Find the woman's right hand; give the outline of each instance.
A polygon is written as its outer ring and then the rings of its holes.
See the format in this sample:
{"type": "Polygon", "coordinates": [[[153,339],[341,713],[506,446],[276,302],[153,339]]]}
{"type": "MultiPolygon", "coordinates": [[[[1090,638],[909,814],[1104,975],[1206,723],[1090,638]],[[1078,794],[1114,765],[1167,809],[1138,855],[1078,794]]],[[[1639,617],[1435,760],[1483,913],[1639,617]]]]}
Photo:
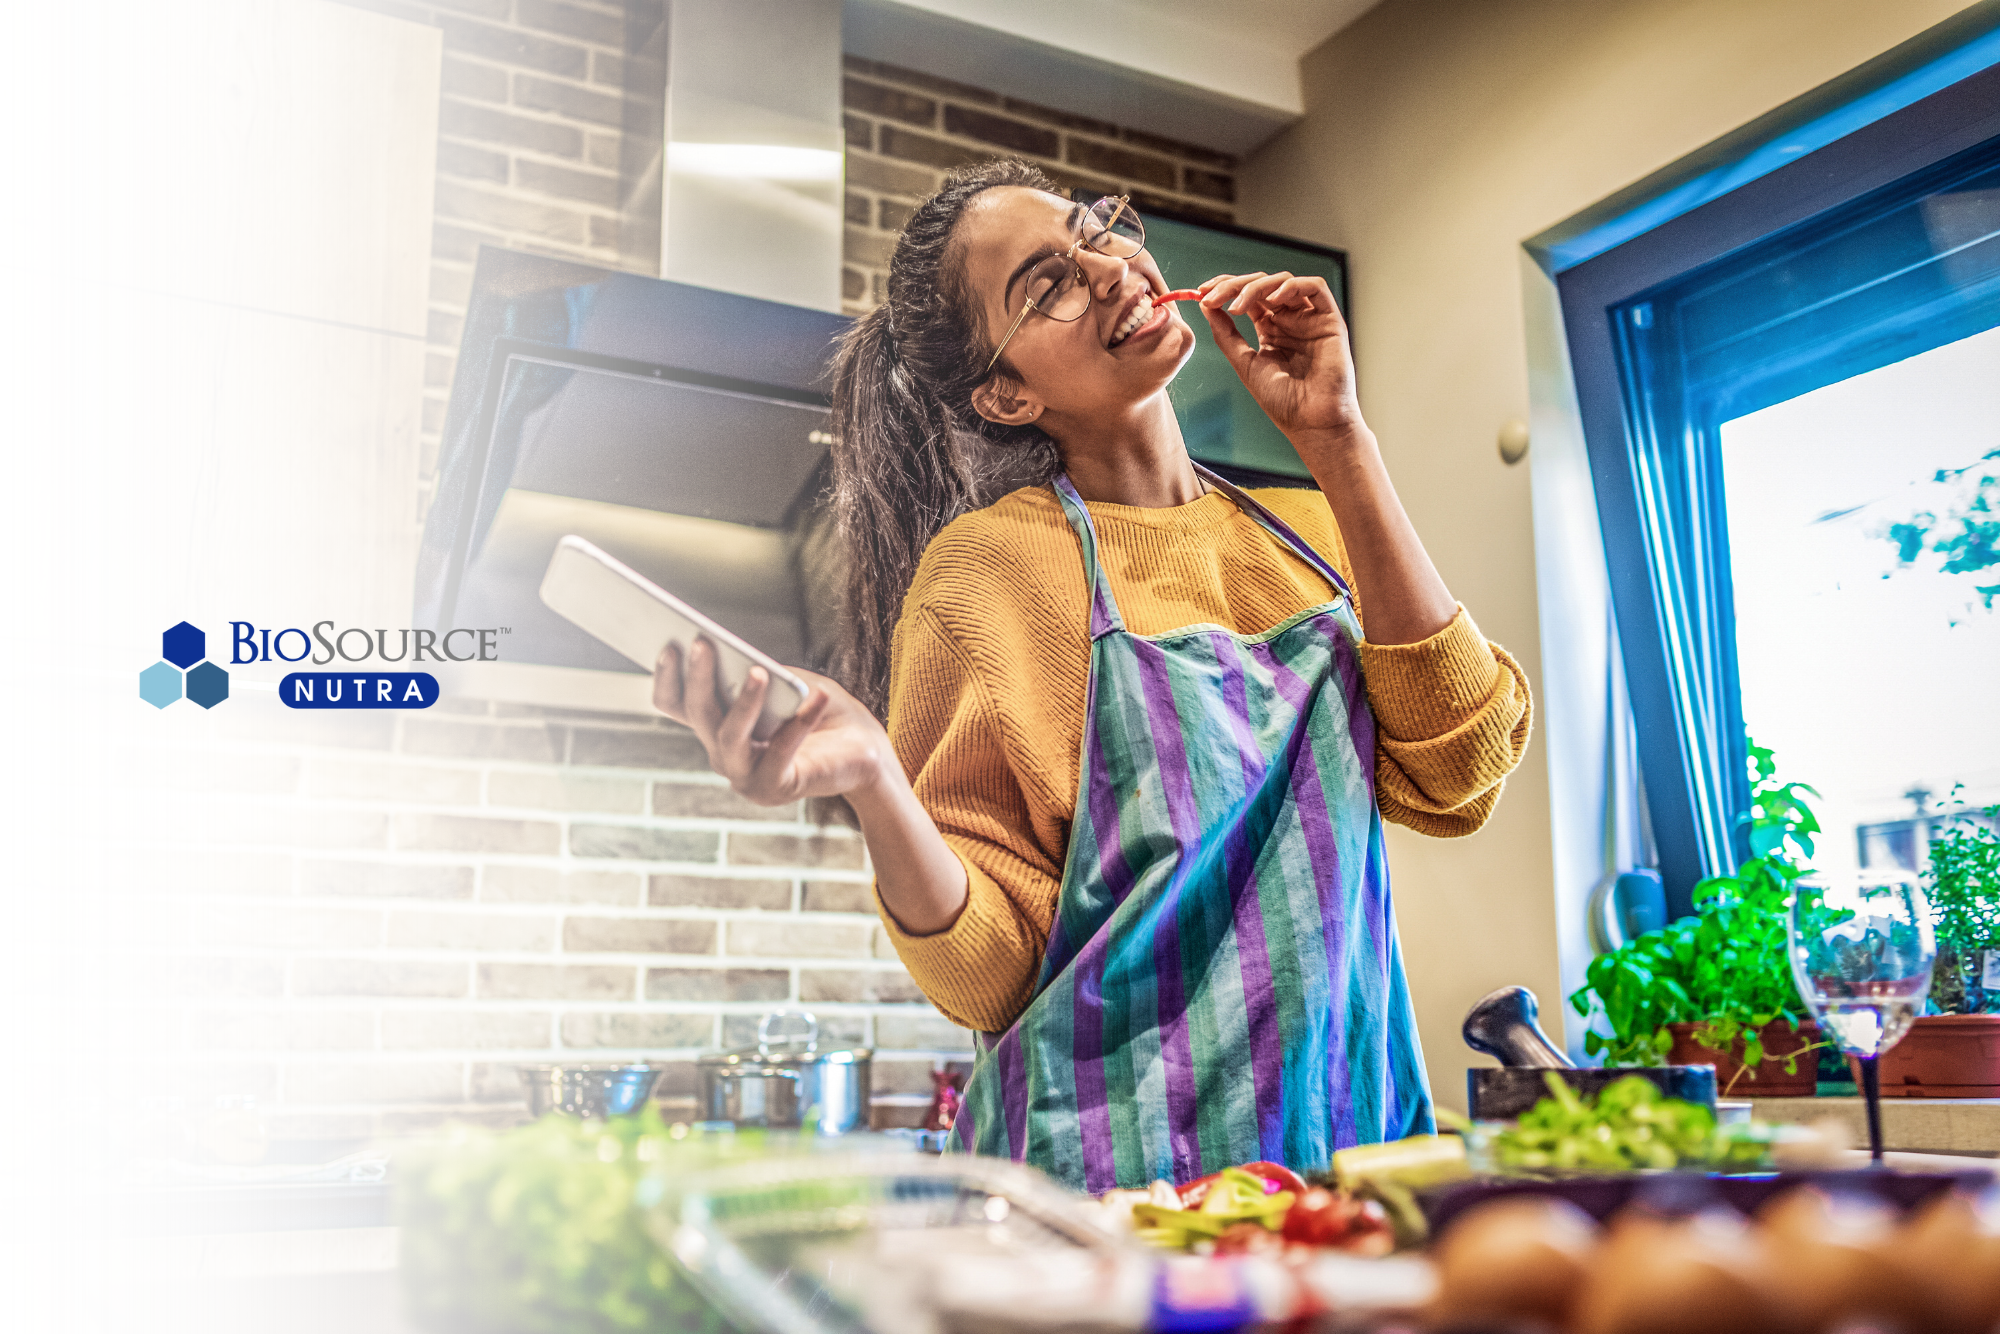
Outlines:
{"type": "Polygon", "coordinates": [[[653,702],[665,715],[688,726],[703,744],[713,770],[725,777],[736,792],[758,805],[783,805],[803,798],[848,795],[881,782],[885,765],[896,765],[886,732],[876,719],[835,681],[813,673],[792,669],[812,687],[799,711],[763,742],[751,736],[770,686],[766,670],[754,665],[734,702],[726,706],[719,689],[717,652],[707,639],[696,639],[684,664],[678,645],[669,644],[657,664],[653,681],[653,702]]]}

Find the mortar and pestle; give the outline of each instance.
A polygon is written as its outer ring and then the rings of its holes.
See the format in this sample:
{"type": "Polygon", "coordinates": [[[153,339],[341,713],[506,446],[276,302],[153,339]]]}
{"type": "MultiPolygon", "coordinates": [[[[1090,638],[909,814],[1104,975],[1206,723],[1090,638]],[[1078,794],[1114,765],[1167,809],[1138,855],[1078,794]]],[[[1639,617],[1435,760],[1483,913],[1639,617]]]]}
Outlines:
{"type": "Polygon", "coordinates": [[[1532,991],[1516,985],[1491,992],[1469,1008],[1461,1029],[1468,1047],[1501,1061],[1500,1068],[1469,1068],[1467,1073],[1469,1114],[1476,1120],[1503,1120],[1517,1117],[1549,1094],[1545,1077],[1551,1071],[1583,1097],[1592,1097],[1618,1079],[1636,1075],[1651,1081],[1667,1096],[1716,1108],[1715,1068],[1711,1065],[1675,1065],[1659,1067],[1577,1068],[1538,1026],[1538,1002],[1532,991]]]}

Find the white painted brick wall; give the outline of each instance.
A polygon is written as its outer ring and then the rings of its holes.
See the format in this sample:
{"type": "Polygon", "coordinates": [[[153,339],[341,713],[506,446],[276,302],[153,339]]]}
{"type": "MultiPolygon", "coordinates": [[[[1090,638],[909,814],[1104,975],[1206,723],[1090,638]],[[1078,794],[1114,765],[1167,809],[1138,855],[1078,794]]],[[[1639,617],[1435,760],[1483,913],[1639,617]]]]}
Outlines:
{"type": "Polygon", "coordinates": [[[252,1094],[279,1137],[317,1138],[405,1130],[455,1116],[507,1122],[521,1114],[512,1063],[646,1058],[672,1062],[665,1095],[686,1096],[697,1052],[751,1041],[757,1017],[777,1005],[809,1005],[834,1043],[878,1046],[877,1087],[905,1116],[919,1104],[936,1059],[965,1057],[970,1037],[935,1015],[900,968],[870,905],[865,850],[851,831],[802,824],[798,807],[751,808],[704,768],[691,738],[667,723],[456,703],[450,713],[339,717],[288,713],[267,694],[244,692],[211,714],[159,715],[155,741],[137,747],[118,765],[118,860],[131,867],[113,919],[118,998],[160,1061],[149,1090],[201,1103],[219,1094],[252,1094]]]}

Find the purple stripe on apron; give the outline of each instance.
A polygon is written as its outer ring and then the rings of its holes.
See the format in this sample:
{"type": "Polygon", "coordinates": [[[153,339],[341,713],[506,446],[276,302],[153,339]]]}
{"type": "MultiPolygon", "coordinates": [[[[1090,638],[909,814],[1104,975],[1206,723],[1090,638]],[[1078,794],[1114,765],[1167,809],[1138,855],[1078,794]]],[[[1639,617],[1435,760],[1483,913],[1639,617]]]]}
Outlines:
{"type": "MultiPolygon", "coordinates": [[[[1261,1153],[1267,1157],[1282,1152],[1283,1125],[1282,1084],[1283,1055],[1274,988],[1255,868],[1257,849],[1250,846],[1248,831],[1238,822],[1226,840],[1231,896],[1261,1153]]],[[[1261,748],[1251,726],[1242,660],[1236,641],[1225,634],[1208,636],[1222,673],[1223,713],[1236,737],[1245,802],[1253,800],[1267,770],[1252,761],[1261,748]]]]}
{"type": "Polygon", "coordinates": [[[1366,707],[1365,688],[1357,649],[1346,635],[1333,635],[1334,662],[1347,704],[1348,728],[1356,756],[1361,766],[1367,789],[1371,796],[1375,793],[1377,756],[1376,737],[1377,726],[1372,710],[1366,707]]]}
{"type": "Polygon", "coordinates": [[[1198,1087],[1188,1022],[1179,926],[1178,898],[1187,863],[1186,854],[1199,847],[1203,830],[1183,743],[1182,726],[1165,660],[1158,645],[1143,643],[1135,656],[1159,769],[1162,794],[1176,842],[1183,855],[1174,872],[1166,903],[1157,916],[1154,939],[1158,1023],[1167,1103],[1172,1127],[1170,1139],[1176,1173],[1200,1167],[1198,1087]]]}
{"type": "Polygon", "coordinates": [[[1117,628],[1119,624],[1115,610],[1111,607],[1108,597],[1099,591],[1093,598],[1090,635],[1093,640],[1099,638],[1117,628]]]}

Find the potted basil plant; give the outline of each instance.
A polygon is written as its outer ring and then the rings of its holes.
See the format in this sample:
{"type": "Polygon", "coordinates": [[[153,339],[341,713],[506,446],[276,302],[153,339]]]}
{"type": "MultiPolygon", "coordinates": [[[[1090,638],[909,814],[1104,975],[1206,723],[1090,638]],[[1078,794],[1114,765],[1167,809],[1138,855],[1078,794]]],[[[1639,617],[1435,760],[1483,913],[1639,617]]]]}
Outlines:
{"type": "Polygon", "coordinates": [[[1586,984],[1568,998],[1580,1016],[1601,1015],[1610,1034],[1587,1032],[1585,1050],[1608,1065],[1713,1064],[1724,1096],[1810,1096],[1815,1092],[1819,1031],[1797,992],[1787,960],[1786,924],[1789,902],[1806,870],[1819,824],[1801,794],[1818,795],[1809,786],[1776,781],[1772,750],[1749,743],[1753,806],[1746,818],[1751,856],[1731,875],[1707,878],[1694,889],[1695,912],[1597,957],[1586,970],[1586,984]]]}
{"type": "Polygon", "coordinates": [[[1922,878],[1933,909],[1938,951],[1930,997],[1936,1013],[1917,1018],[1908,1034],[1880,1059],[1882,1096],[2000,1098],[2000,936],[2000,805],[1986,808],[1983,820],[1961,812],[1930,844],[1930,863],[1922,878]]]}

